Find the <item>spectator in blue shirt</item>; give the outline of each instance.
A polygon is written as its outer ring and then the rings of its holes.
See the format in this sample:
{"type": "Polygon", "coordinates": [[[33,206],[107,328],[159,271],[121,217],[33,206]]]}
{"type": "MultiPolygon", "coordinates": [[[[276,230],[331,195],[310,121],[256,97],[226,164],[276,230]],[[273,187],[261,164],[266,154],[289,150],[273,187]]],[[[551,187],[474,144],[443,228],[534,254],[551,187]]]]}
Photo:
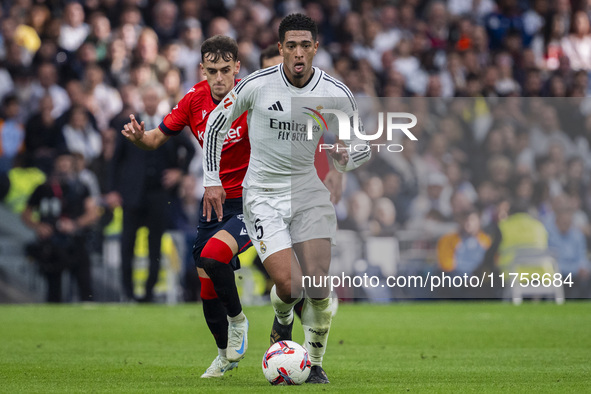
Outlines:
{"type": "Polygon", "coordinates": [[[563,206],[555,212],[555,220],[549,222],[547,226],[549,248],[556,257],[559,269],[563,276],[572,274],[573,287],[566,286],[565,290],[567,297],[578,298],[585,298],[591,295],[590,289],[591,281],[591,267],[587,257],[586,240],[584,234],[577,227],[573,225],[573,218],[574,210],[569,206],[563,206]]]}

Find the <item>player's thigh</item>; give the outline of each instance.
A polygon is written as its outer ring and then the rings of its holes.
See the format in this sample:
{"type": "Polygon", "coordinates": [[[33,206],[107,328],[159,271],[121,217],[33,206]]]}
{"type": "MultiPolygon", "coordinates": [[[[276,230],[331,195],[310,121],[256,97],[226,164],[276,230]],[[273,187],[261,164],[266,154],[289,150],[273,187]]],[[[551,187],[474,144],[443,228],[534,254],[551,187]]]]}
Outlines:
{"type": "Polygon", "coordinates": [[[291,216],[291,209],[289,197],[284,195],[271,195],[245,190],[244,195],[244,219],[249,236],[262,262],[265,263],[266,259],[278,252],[286,249],[290,249],[292,245],[289,229],[289,223],[291,216]]]}
{"type": "Polygon", "coordinates": [[[213,237],[222,241],[230,247],[234,255],[242,253],[252,245],[247,229],[241,204],[238,211],[238,209],[236,209],[232,216],[224,223],[220,231],[217,232],[213,237]]]}
{"type": "MultiPolygon", "coordinates": [[[[293,217],[290,224],[290,234],[293,245],[311,240],[328,239],[331,245],[336,235],[337,221],[334,207],[330,201],[330,193],[322,186],[312,186],[306,192],[306,198],[302,199],[295,195],[292,203],[293,207],[293,217]]],[[[328,252],[330,258],[330,247],[328,252]]]]}
{"type": "Polygon", "coordinates": [[[213,238],[220,240],[229,247],[234,256],[230,262],[231,266],[236,270],[239,269],[239,262],[236,255],[250,246],[250,241],[244,223],[242,212],[242,201],[238,199],[234,200],[228,200],[224,205],[224,217],[222,222],[212,221],[208,222],[201,216],[198,227],[196,239],[193,248],[193,257],[197,268],[202,268],[201,253],[208,243],[213,238]]]}

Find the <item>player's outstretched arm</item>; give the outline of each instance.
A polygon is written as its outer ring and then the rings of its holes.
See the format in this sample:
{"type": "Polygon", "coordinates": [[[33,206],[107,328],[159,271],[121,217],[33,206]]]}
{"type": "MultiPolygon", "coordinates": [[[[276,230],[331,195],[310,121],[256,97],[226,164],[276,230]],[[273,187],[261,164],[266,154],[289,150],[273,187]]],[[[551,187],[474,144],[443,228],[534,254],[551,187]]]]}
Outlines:
{"type": "Polygon", "coordinates": [[[124,136],[137,147],[146,150],[155,150],[165,143],[170,137],[161,132],[158,128],[146,131],[144,122],[139,123],[133,114],[130,114],[130,122],[126,123],[123,130],[121,131],[124,136]]]}

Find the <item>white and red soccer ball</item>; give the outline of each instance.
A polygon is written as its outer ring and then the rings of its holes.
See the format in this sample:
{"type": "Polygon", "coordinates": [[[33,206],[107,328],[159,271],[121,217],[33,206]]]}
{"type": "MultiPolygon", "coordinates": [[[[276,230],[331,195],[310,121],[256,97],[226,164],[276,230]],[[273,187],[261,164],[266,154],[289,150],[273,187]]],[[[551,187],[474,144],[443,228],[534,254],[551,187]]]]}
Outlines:
{"type": "Polygon", "coordinates": [[[263,356],[262,365],[263,374],[268,381],[273,385],[299,385],[304,383],[307,379],[310,373],[311,365],[307,350],[300,345],[292,341],[287,340],[277,342],[269,347],[263,356]]]}

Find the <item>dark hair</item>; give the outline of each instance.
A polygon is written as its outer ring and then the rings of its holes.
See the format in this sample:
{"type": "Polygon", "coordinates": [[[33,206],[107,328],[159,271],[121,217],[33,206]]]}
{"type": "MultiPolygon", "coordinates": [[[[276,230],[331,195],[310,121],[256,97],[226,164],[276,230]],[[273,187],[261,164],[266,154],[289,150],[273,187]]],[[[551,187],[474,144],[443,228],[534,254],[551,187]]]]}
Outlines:
{"type": "Polygon", "coordinates": [[[509,215],[511,215],[519,213],[526,213],[528,212],[530,207],[530,203],[526,200],[518,198],[511,200],[510,203],[509,215]]]}
{"type": "Polygon", "coordinates": [[[263,61],[277,56],[281,56],[278,48],[276,44],[271,44],[265,49],[261,52],[259,62],[260,63],[260,67],[262,67],[263,61]]]}
{"type": "Polygon", "coordinates": [[[232,60],[237,61],[238,57],[238,46],[235,40],[229,37],[220,35],[216,35],[204,41],[201,47],[201,51],[202,59],[206,59],[206,55],[208,53],[207,60],[217,63],[221,58],[224,61],[230,61],[232,60]]]}
{"type": "Polygon", "coordinates": [[[316,41],[318,31],[316,23],[309,17],[305,15],[300,13],[292,14],[287,16],[280,22],[279,29],[279,39],[282,44],[285,39],[285,35],[287,31],[310,31],[312,35],[313,40],[316,41]]]}
{"type": "Polygon", "coordinates": [[[12,104],[20,104],[20,101],[17,95],[13,93],[9,93],[3,98],[2,102],[2,106],[5,107],[12,104]]]}

